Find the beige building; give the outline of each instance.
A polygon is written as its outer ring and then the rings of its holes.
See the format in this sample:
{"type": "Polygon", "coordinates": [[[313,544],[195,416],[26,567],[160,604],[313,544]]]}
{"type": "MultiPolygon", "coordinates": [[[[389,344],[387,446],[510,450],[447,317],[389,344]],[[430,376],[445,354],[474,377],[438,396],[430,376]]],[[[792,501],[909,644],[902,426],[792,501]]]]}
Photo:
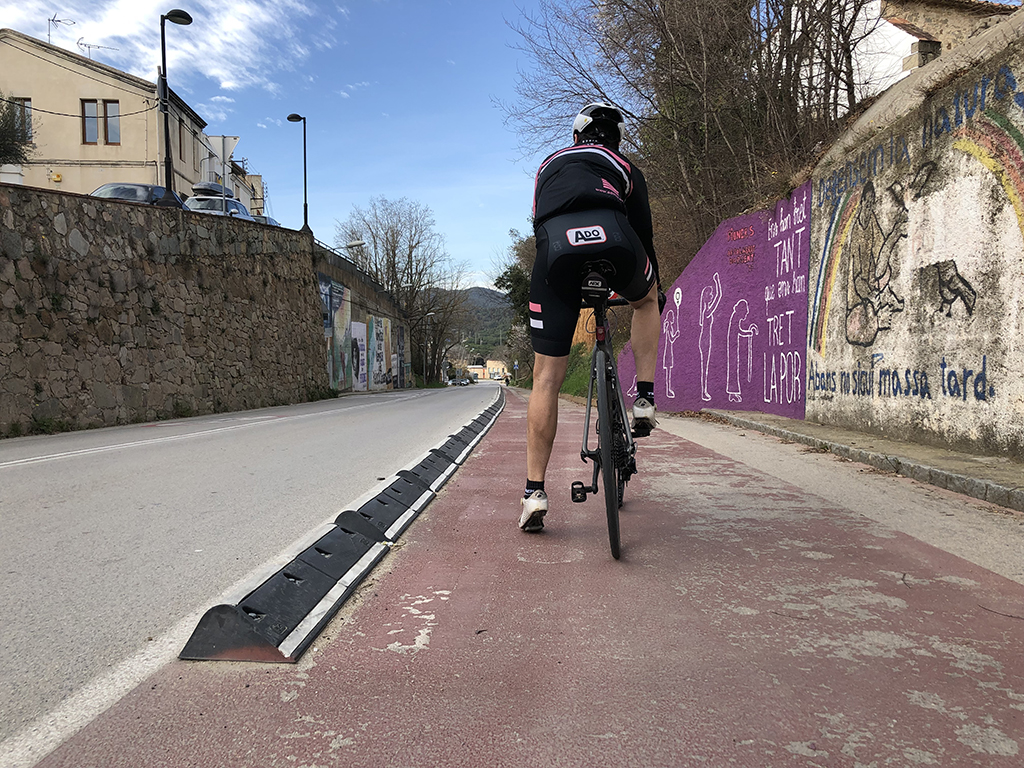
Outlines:
{"type": "Polygon", "coordinates": [[[487,360],[484,366],[475,365],[467,366],[467,371],[479,380],[483,380],[487,379],[494,380],[503,380],[508,374],[507,366],[503,361],[497,360],[487,360]]]}
{"type": "Polygon", "coordinates": [[[976,0],[883,0],[882,17],[891,23],[911,26],[924,34],[918,36],[923,40],[938,43],[942,51],[954,49],[980,30],[1017,11],[1020,7],[976,0]]]}
{"type": "MultiPolygon", "coordinates": [[[[27,164],[0,168],[0,181],[87,195],[104,183],[115,181],[165,185],[163,114],[159,110],[156,84],[88,58],[9,29],[0,29],[0,90],[5,98],[16,102],[30,122],[34,147],[27,164]]],[[[221,181],[222,166],[204,133],[207,123],[171,89],[169,122],[175,191],[185,198],[198,181],[221,181]]],[[[252,206],[258,176],[250,175],[234,161],[229,162],[229,187],[246,206],[252,206]]]]}

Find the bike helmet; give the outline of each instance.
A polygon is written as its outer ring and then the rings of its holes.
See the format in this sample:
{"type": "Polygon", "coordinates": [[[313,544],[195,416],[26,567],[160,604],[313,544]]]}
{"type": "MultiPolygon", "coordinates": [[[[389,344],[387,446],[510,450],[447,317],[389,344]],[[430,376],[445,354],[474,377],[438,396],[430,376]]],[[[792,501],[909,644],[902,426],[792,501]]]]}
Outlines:
{"type": "Polygon", "coordinates": [[[583,136],[596,138],[618,146],[624,135],[624,118],[620,110],[611,104],[603,102],[595,102],[584,107],[575,118],[573,125],[573,131],[583,136]]]}

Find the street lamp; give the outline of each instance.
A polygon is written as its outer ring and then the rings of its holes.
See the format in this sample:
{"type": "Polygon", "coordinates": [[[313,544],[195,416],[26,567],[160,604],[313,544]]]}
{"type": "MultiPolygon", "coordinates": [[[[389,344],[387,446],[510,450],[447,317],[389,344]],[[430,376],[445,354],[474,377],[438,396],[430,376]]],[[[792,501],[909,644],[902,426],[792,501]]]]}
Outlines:
{"type": "Polygon", "coordinates": [[[169,120],[169,88],[167,78],[166,47],[165,38],[165,21],[169,20],[173,23],[180,25],[190,25],[193,19],[185,10],[173,9],[166,14],[160,16],[161,53],[162,61],[161,78],[162,86],[162,105],[165,140],[165,189],[164,194],[158,205],[178,206],[173,194],[173,167],[169,120]]]}
{"type": "Polygon", "coordinates": [[[433,312],[429,312],[422,317],[427,320],[424,338],[424,369],[423,373],[424,383],[425,388],[428,380],[427,375],[428,347],[429,339],[429,325],[430,323],[429,318],[437,313],[433,312]]]}
{"type": "Polygon", "coordinates": [[[302,122],[303,132],[303,176],[304,198],[304,224],[301,231],[311,233],[311,230],[308,224],[308,209],[307,186],[306,140],[306,118],[296,113],[288,114],[287,120],[291,122],[302,122]]]}

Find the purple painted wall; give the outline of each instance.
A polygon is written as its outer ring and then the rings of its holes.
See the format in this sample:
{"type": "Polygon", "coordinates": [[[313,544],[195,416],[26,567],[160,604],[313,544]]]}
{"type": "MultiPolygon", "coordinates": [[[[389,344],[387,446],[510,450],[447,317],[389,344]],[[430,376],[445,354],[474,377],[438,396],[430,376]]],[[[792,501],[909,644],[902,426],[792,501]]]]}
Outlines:
{"type": "MultiPolygon", "coordinates": [[[[723,222],[667,292],[655,379],[655,397],[659,410],[673,412],[706,408],[761,411],[802,419],[805,413],[807,286],[810,240],[811,186],[808,182],[772,209],[760,211],[723,222]]],[[[632,382],[631,394],[635,394],[635,368],[629,344],[619,357],[620,374],[624,382],[632,382]]]]}

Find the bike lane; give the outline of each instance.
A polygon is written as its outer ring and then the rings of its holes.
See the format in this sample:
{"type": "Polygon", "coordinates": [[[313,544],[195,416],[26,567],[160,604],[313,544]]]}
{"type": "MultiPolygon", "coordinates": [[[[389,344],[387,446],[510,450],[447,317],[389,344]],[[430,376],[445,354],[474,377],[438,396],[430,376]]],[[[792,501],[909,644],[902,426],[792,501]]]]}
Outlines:
{"type": "Polygon", "coordinates": [[[571,505],[568,488],[573,480],[589,481],[589,466],[578,461],[583,409],[565,403],[547,487],[553,502],[543,535],[523,535],[515,526],[524,473],[525,401],[510,390],[505,410],[470,458],[297,665],[175,662],[160,671],[40,763],[44,768],[143,766],[693,766],[1018,765],[1024,748],[1024,657],[1021,652],[1024,587],[661,430],[640,443],[639,476],[628,485],[622,517],[622,560],[610,557],[601,496],[571,505]]]}

